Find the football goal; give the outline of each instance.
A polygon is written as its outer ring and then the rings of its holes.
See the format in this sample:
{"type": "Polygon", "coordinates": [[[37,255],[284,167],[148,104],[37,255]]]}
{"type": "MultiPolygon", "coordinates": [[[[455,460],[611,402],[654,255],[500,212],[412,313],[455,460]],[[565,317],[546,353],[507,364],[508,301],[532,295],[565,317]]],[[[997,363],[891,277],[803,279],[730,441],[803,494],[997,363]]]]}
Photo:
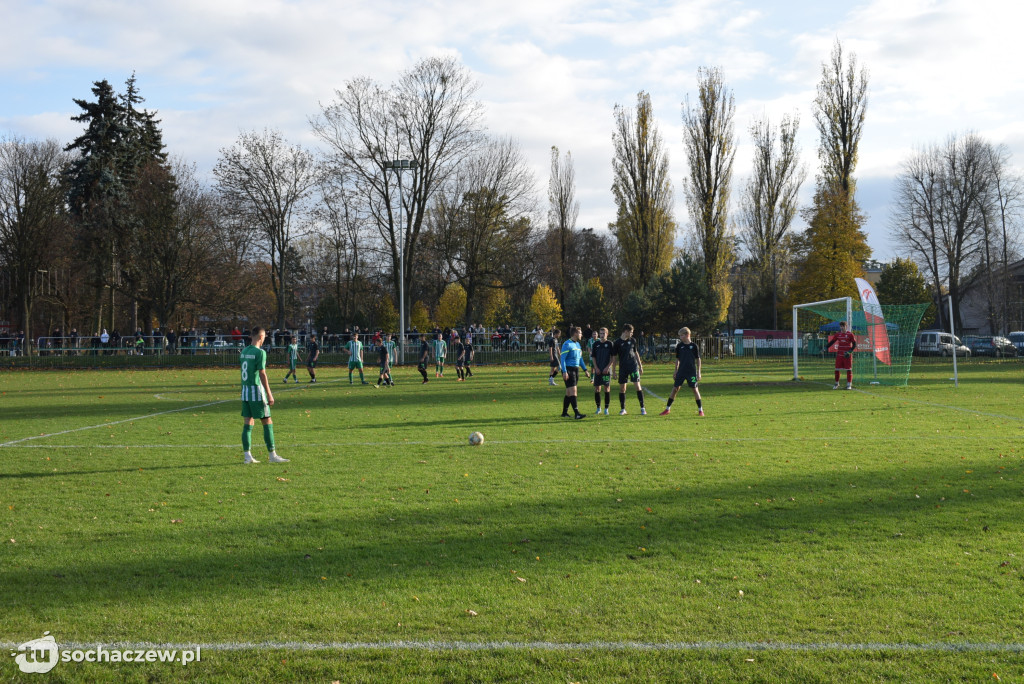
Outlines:
{"type": "Polygon", "coordinates": [[[828,339],[838,331],[840,321],[845,321],[858,340],[853,356],[854,383],[905,386],[908,380],[915,338],[923,315],[929,304],[899,305],[880,305],[880,311],[865,313],[862,303],[850,297],[845,297],[793,306],[793,380],[813,379],[832,382],[835,354],[825,351],[828,339]]]}

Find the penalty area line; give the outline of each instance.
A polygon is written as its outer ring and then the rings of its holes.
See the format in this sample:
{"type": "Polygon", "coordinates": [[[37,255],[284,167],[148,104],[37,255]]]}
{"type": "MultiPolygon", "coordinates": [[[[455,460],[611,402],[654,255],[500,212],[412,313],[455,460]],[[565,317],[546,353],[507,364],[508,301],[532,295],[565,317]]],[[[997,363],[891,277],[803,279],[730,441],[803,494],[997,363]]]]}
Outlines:
{"type": "MultiPolygon", "coordinates": [[[[464,641],[412,641],[400,640],[372,642],[311,642],[293,641],[181,643],[135,642],[62,642],[58,645],[65,650],[94,650],[101,647],[106,650],[184,650],[225,651],[350,651],[354,650],[443,652],[450,651],[631,651],[694,652],[700,651],[855,652],[1003,653],[1024,653],[1024,643],[950,643],[942,642],[920,643],[844,643],[838,642],[804,643],[727,641],[668,642],[600,641],[585,642],[509,641],[468,642],[464,641]]],[[[18,644],[11,642],[0,642],[0,648],[17,648],[18,644]]]]}

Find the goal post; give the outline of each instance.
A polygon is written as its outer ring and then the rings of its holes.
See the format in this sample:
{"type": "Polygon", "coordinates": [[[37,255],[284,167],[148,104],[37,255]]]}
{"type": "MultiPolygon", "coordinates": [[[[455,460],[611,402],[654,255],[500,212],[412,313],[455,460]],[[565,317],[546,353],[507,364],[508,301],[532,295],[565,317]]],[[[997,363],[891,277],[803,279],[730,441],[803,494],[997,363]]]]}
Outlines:
{"type": "Polygon", "coordinates": [[[866,313],[862,302],[855,298],[844,297],[834,299],[795,305],[793,309],[793,380],[800,380],[804,376],[832,381],[834,371],[833,359],[825,350],[828,338],[836,332],[840,321],[845,321],[849,330],[856,336],[857,344],[852,360],[855,382],[904,387],[908,381],[914,345],[921,319],[930,304],[894,305],[879,305],[866,313]]]}
{"type": "Polygon", "coordinates": [[[810,309],[814,307],[824,307],[835,304],[841,303],[845,303],[846,320],[848,329],[852,329],[852,297],[842,297],[816,302],[794,305],[792,318],[793,330],[793,380],[799,380],[799,351],[802,345],[798,328],[798,309],[810,309]]]}

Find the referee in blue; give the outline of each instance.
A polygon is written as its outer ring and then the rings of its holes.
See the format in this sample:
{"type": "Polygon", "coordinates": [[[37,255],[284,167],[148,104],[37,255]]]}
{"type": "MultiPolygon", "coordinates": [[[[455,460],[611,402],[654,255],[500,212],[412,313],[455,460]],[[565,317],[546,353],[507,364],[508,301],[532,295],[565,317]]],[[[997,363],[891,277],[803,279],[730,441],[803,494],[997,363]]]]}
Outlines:
{"type": "Polygon", "coordinates": [[[580,327],[572,327],[569,332],[569,338],[562,344],[560,358],[560,368],[566,389],[561,417],[569,417],[568,408],[572,406],[576,420],[583,419],[587,416],[578,410],[577,393],[578,375],[581,370],[589,379],[590,375],[585,366],[580,341],[582,333],[580,327]]]}

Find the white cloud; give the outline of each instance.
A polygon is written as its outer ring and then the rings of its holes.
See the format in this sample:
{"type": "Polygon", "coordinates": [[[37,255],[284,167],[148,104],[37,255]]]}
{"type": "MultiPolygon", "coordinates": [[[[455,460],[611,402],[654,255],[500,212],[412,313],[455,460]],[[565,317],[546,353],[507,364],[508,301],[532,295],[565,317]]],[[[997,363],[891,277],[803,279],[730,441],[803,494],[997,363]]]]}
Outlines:
{"type": "MultiPolygon", "coordinates": [[[[519,138],[543,187],[546,183],[551,144],[574,153],[583,225],[604,227],[614,213],[611,197],[612,108],[616,102],[633,106],[637,90],[648,90],[671,161],[679,217],[683,217],[680,102],[695,90],[697,66],[723,66],[726,82],[736,93],[737,183],[750,167],[747,130],[751,117],[765,113],[777,123],[783,114],[800,111],[802,153],[814,179],[817,137],[811,114],[815,84],[837,36],[871,73],[870,104],[857,174],[871,180],[874,198],[912,147],[972,128],[1024,155],[1024,124],[1019,124],[1024,70],[1018,67],[1016,5],[1000,2],[870,0],[859,5],[817,6],[811,20],[802,6],[744,0],[625,0],[424,1],[237,0],[142,3],[125,0],[41,0],[4,5],[7,34],[0,46],[0,128],[35,137],[54,136],[67,141],[79,132],[71,97],[88,98],[91,81],[107,77],[118,86],[135,69],[148,106],[159,111],[171,151],[197,161],[201,173],[211,170],[219,149],[232,143],[240,129],[280,128],[292,141],[314,144],[306,121],[351,77],[367,76],[387,84],[422,57],[440,53],[458,55],[479,78],[490,131],[519,138]]],[[[884,207],[873,209],[872,244],[886,245],[884,207]]]]}

